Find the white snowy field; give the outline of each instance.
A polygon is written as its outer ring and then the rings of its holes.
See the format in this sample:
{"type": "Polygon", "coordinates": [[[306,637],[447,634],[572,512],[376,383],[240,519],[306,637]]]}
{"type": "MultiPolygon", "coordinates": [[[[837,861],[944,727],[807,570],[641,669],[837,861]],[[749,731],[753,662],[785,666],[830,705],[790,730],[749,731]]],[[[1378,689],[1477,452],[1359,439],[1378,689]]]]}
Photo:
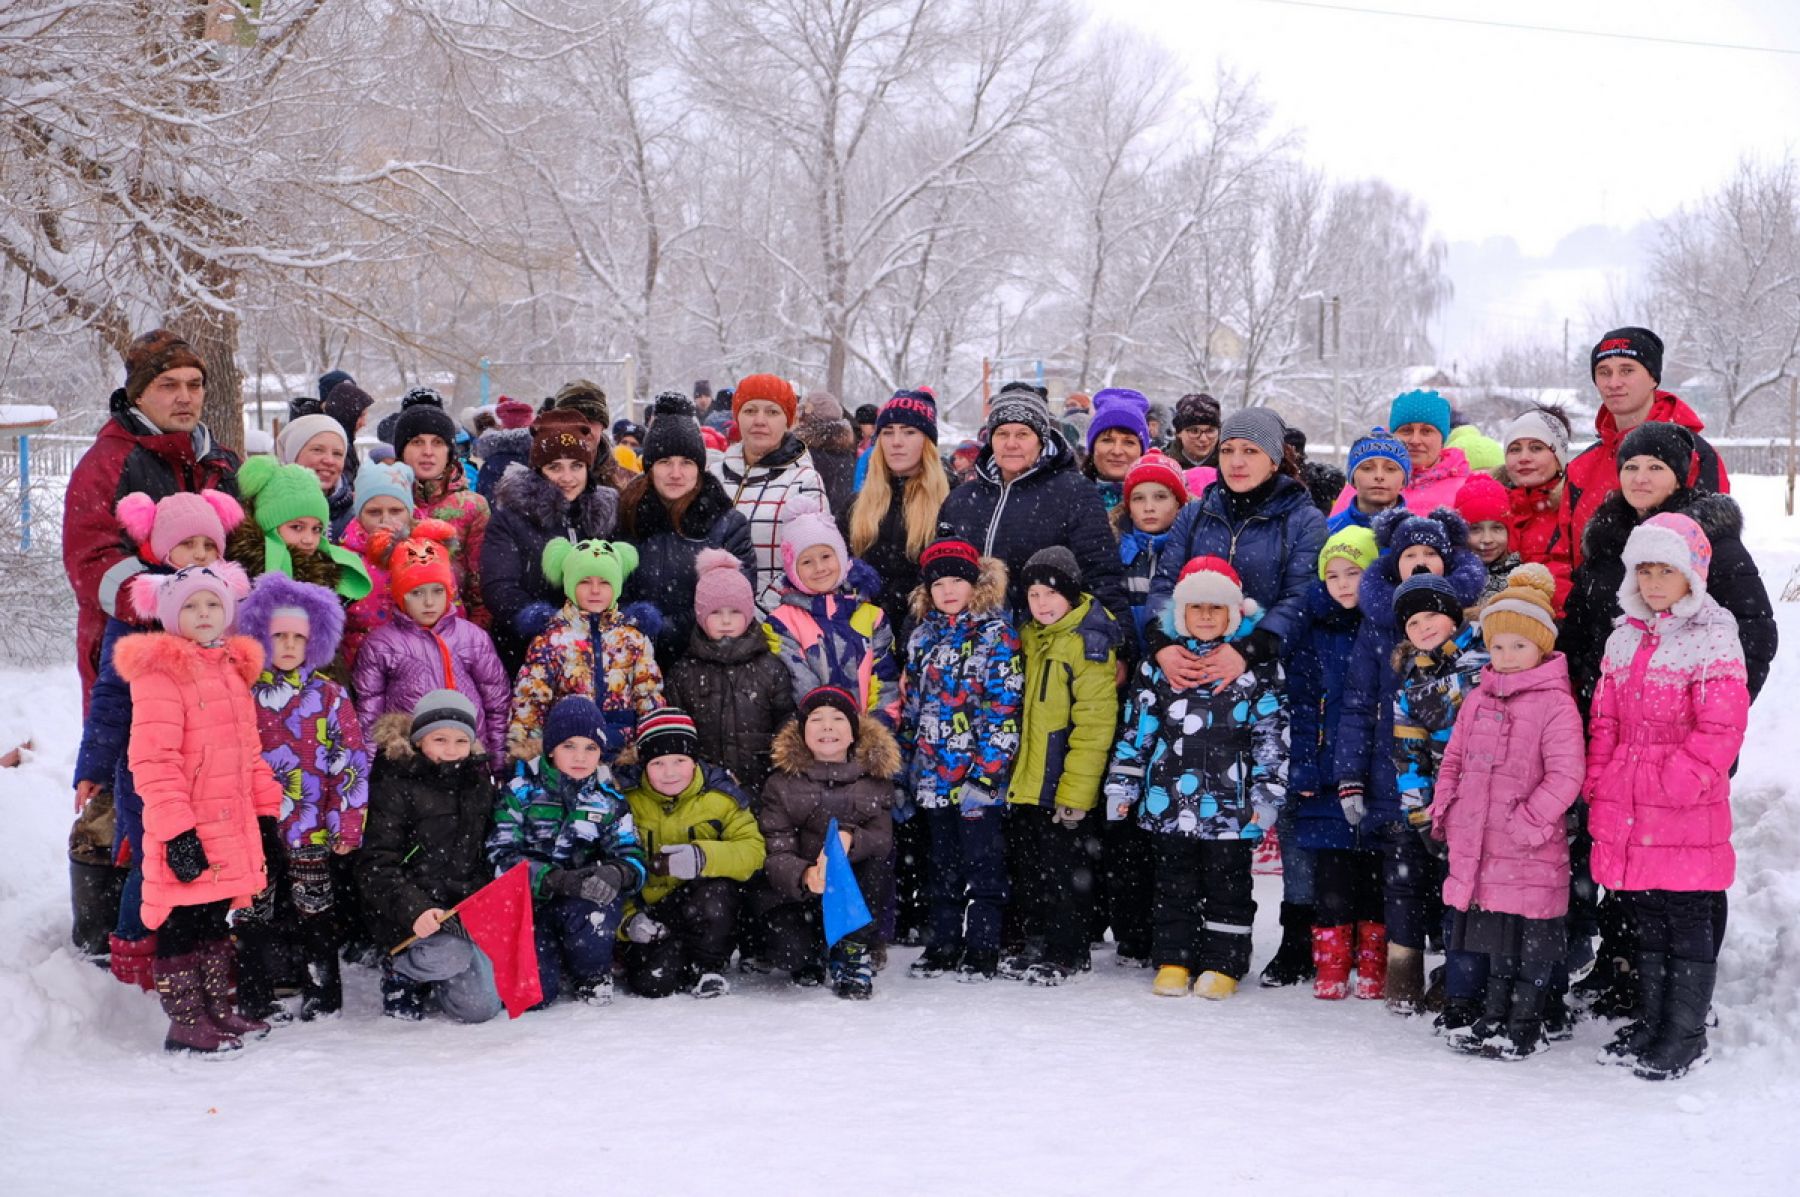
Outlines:
{"type": "MultiPolygon", "coordinates": [[[[1789,755],[1800,721],[1800,605],[1781,605],[1784,648],[1757,708],[1736,790],[1739,866],[1722,969],[1713,1063],[1681,1082],[1655,1086],[1591,1062],[1607,1030],[1592,1023],[1539,1059],[1511,1065],[1453,1057],[1421,1021],[1390,1018],[1377,1003],[1317,1003],[1307,990],[1245,990],[1226,1004],[1152,998],[1147,972],[1119,969],[1101,952],[1092,976],[1058,991],[908,980],[901,951],[866,1005],[751,978],[723,1001],[621,999],[605,1010],[567,1006],[479,1027],[383,1020],[373,973],[349,970],[346,1014],[329,1024],[287,1026],[229,1061],[166,1058],[156,998],[122,986],[69,951],[65,844],[80,701],[73,668],[0,675],[0,732],[28,730],[37,748],[0,777],[0,1191],[10,1194],[291,1194],[332,1187],[460,1194],[510,1190],[698,1193],[1086,1193],[1256,1184],[1267,1192],[1791,1193],[1800,1160],[1800,934],[1800,784],[1789,755]]],[[[1800,520],[1781,516],[1778,481],[1738,478],[1752,549],[1776,595],[1800,560],[1800,520]]],[[[1279,879],[1260,878],[1257,968],[1275,945],[1279,879]]]]}

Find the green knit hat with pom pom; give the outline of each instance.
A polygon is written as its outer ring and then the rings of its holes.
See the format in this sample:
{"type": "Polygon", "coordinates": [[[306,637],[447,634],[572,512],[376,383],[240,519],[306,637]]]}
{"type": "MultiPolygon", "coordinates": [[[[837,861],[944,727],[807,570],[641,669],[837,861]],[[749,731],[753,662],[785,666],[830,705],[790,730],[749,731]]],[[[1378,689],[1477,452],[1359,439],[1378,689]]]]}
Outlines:
{"type": "MultiPolygon", "coordinates": [[[[284,524],[302,518],[316,518],[329,534],[330,517],[329,504],[315,472],[297,464],[283,465],[264,455],[250,457],[237,472],[236,485],[258,527],[263,530],[265,570],[294,576],[292,553],[276,531],[284,524]]],[[[370,593],[372,583],[359,555],[322,539],[318,550],[340,566],[337,593],[354,602],[370,593]]]]}
{"type": "Polygon", "coordinates": [[[576,544],[558,536],[548,542],[542,554],[542,567],[546,578],[554,584],[560,583],[567,598],[573,603],[580,581],[597,576],[610,584],[613,594],[613,607],[617,606],[624,582],[638,566],[639,558],[636,548],[627,543],[587,539],[576,544]]]}

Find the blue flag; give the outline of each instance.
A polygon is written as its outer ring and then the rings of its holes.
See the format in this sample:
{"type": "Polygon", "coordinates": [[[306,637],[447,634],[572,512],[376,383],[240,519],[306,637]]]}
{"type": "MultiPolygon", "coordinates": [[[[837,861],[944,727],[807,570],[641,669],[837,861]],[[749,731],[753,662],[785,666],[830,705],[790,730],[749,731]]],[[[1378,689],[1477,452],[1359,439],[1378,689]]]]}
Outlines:
{"type": "Polygon", "coordinates": [[[825,887],[822,897],[824,932],[828,947],[869,924],[872,919],[840,837],[837,820],[833,817],[829,824],[825,839],[825,887]]]}

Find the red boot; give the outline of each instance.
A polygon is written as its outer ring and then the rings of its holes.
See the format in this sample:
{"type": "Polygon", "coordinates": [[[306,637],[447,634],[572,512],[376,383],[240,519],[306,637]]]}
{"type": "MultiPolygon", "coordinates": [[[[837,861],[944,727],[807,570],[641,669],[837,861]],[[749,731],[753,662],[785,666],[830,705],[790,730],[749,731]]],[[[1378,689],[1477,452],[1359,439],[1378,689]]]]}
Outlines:
{"type": "Polygon", "coordinates": [[[206,1007],[211,1021],[224,1031],[236,1036],[260,1039],[268,1034],[271,1028],[268,1022],[245,1017],[238,1012],[235,973],[235,952],[230,939],[219,939],[203,945],[198,953],[206,1007]]]}
{"type": "Polygon", "coordinates": [[[1315,969],[1314,997],[1323,1000],[1341,1000],[1347,996],[1352,959],[1352,925],[1313,927],[1312,932],[1312,957],[1315,969]]]}
{"type": "Polygon", "coordinates": [[[165,1050],[172,1053],[183,1052],[211,1056],[239,1050],[243,1047],[239,1038],[222,1030],[208,1017],[199,953],[192,953],[185,956],[155,959],[153,967],[157,988],[165,1014],[170,1018],[170,1027],[165,1040],[165,1050]]]}
{"type": "Polygon", "coordinates": [[[1364,922],[1357,925],[1356,961],[1357,980],[1355,987],[1355,997],[1366,1000],[1379,1000],[1385,996],[1387,973],[1387,937],[1385,924],[1364,922]]]}
{"type": "Polygon", "coordinates": [[[109,970],[116,979],[128,985],[135,985],[147,992],[156,991],[154,964],[157,936],[153,932],[141,939],[125,939],[115,933],[109,936],[109,970]]]}

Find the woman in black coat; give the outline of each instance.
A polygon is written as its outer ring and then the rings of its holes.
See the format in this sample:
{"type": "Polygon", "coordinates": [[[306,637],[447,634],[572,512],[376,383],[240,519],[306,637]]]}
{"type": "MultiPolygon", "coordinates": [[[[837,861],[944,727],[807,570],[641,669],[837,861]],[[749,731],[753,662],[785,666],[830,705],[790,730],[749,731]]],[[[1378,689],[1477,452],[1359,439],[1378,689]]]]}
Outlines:
{"type": "Polygon", "coordinates": [[[937,452],[936,404],[928,391],[899,390],[880,408],[864,483],[841,517],[850,553],[878,572],[883,586],[875,601],[884,610],[898,653],[904,657],[911,595],[920,578],[918,557],[936,537],[940,514],[950,490],[950,481],[937,452]]]}
{"type": "Polygon", "coordinates": [[[481,551],[480,570],[483,597],[491,615],[490,632],[508,674],[517,673],[530,643],[566,601],[562,588],[544,577],[542,553],[549,540],[560,536],[574,541],[611,538],[617,521],[619,494],[595,476],[595,454],[606,444],[598,431],[576,412],[549,412],[533,423],[529,466],[511,465],[495,485],[492,513],[481,551]]]}
{"type": "Polygon", "coordinates": [[[738,558],[754,587],[756,556],[746,516],[735,508],[721,481],[706,470],[706,449],[690,402],[684,411],[665,406],[660,396],[641,450],[645,472],[626,485],[621,497],[621,534],[638,548],[639,564],[625,582],[623,602],[647,603],[657,608],[662,623],[653,635],[656,658],[665,670],[686,652],[694,624],[694,597],[697,578],[696,557],[705,548],[721,548],[738,558]]]}

